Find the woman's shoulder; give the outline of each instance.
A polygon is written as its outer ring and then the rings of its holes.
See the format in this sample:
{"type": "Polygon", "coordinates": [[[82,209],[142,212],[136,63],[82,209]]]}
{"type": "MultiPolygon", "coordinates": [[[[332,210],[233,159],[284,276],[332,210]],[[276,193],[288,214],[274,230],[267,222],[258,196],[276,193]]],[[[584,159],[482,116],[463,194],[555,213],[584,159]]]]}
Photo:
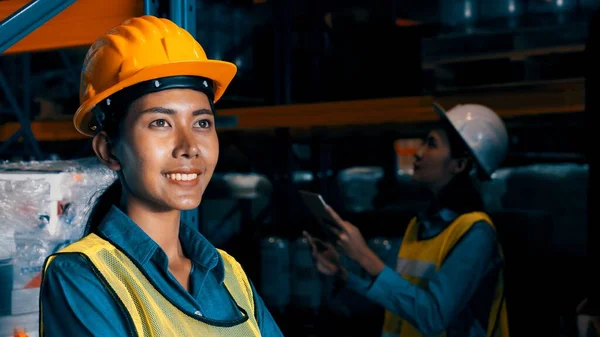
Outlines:
{"type": "Polygon", "coordinates": [[[242,266],[235,257],[223,250],[218,248],[216,249],[220,256],[222,261],[225,274],[232,272],[238,276],[242,276],[246,278],[245,272],[242,266]]]}
{"type": "Polygon", "coordinates": [[[451,227],[448,232],[451,236],[455,237],[455,240],[460,240],[464,241],[467,237],[475,237],[479,239],[494,240],[496,239],[496,229],[494,224],[489,215],[483,211],[476,211],[472,212],[466,212],[458,215],[449,227],[451,227]]]}
{"type": "Polygon", "coordinates": [[[74,242],[62,248],[52,255],[47,258],[45,270],[47,273],[73,271],[77,271],[78,274],[87,271],[93,273],[92,263],[86,256],[86,251],[90,248],[99,243],[96,235],[89,234],[74,242]]]}
{"type": "Polygon", "coordinates": [[[46,274],[51,273],[60,273],[58,274],[74,272],[78,274],[88,270],[93,273],[91,262],[81,254],[65,252],[60,252],[53,255],[48,259],[46,268],[46,274]]]}
{"type": "Polygon", "coordinates": [[[224,264],[228,265],[237,266],[235,267],[240,266],[241,269],[241,267],[238,261],[230,254],[224,250],[217,248],[215,248],[219,254],[224,264]]]}
{"type": "Polygon", "coordinates": [[[97,250],[98,245],[106,245],[107,241],[94,234],[88,234],[80,239],[64,247],[49,257],[46,262],[45,273],[59,273],[57,274],[68,273],[74,271],[78,274],[76,277],[82,275],[87,278],[88,278],[87,272],[95,277],[97,275],[95,274],[92,261],[87,257],[90,249],[97,250]]]}
{"type": "Polygon", "coordinates": [[[42,284],[43,288],[51,289],[60,288],[64,290],[78,288],[93,289],[96,291],[102,289],[101,282],[94,270],[90,261],[84,255],[73,253],[57,253],[49,258],[43,271],[42,284]]]}
{"type": "Polygon", "coordinates": [[[496,228],[494,223],[490,216],[487,212],[483,211],[474,211],[462,214],[465,220],[464,222],[465,228],[464,232],[465,236],[475,237],[479,240],[496,241],[496,228]]]}
{"type": "Polygon", "coordinates": [[[80,239],[72,243],[61,249],[58,253],[82,253],[85,255],[87,251],[91,249],[96,250],[98,249],[98,246],[111,246],[109,242],[101,237],[93,233],[91,233],[84,236],[80,239]]]}
{"type": "Polygon", "coordinates": [[[486,224],[489,226],[494,226],[493,222],[490,216],[486,211],[480,210],[475,210],[477,211],[457,212],[456,215],[455,220],[462,220],[462,222],[469,223],[472,225],[479,224],[486,224]]]}

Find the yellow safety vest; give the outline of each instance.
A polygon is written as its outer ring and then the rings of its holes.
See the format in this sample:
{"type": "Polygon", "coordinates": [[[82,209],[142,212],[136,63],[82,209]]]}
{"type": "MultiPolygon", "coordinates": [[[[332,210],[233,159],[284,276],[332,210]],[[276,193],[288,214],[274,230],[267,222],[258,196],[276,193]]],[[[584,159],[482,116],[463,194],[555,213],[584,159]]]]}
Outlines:
{"type": "MultiPolygon", "coordinates": [[[[483,220],[495,229],[494,225],[488,215],[482,212],[474,212],[461,215],[439,234],[433,238],[425,240],[418,240],[418,224],[416,218],[412,219],[407,229],[398,255],[397,272],[413,284],[416,284],[423,288],[427,288],[428,278],[440,268],[448,254],[463,235],[477,222],[483,220]]],[[[495,296],[490,313],[487,337],[508,337],[508,322],[503,283],[503,268],[501,268],[498,278],[495,296]]],[[[407,321],[400,317],[386,310],[382,337],[419,337],[425,336],[407,321]]],[[[502,257],[501,246],[497,246],[502,257]]],[[[446,336],[445,332],[439,336],[446,336]]]]}
{"type": "MultiPolygon", "coordinates": [[[[177,307],[162,295],[126,255],[109,242],[94,234],[90,234],[79,241],[63,249],[56,254],[71,253],[77,253],[89,258],[96,272],[107,288],[116,298],[127,312],[135,329],[135,336],[212,336],[233,337],[260,336],[259,328],[254,313],[254,302],[252,290],[248,280],[242,268],[235,259],[223,251],[218,250],[224,260],[225,272],[224,284],[244,314],[243,318],[229,324],[224,324],[220,321],[214,322],[208,319],[184,312],[177,307]]],[[[53,255],[47,259],[44,269],[45,272],[55,256],[53,255]]],[[[40,336],[43,336],[43,328],[40,321],[40,336]]],[[[40,306],[40,318],[43,312],[42,306],[40,306]]]]}

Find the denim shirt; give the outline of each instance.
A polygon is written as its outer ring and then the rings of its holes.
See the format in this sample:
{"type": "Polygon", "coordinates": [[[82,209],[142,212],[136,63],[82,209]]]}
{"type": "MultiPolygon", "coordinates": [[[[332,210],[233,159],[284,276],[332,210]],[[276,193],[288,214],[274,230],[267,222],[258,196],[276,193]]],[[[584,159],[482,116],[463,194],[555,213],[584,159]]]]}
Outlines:
{"type": "MultiPolygon", "coordinates": [[[[363,295],[391,312],[404,318],[425,335],[431,335],[446,331],[448,336],[475,337],[486,336],[489,315],[494,298],[498,273],[502,260],[498,250],[495,231],[487,222],[481,221],[474,224],[464,235],[449,254],[434,278],[430,280],[428,289],[423,289],[411,283],[395,272],[394,266],[387,266],[375,279],[366,279],[350,273],[347,284],[349,288],[363,295]]],[[[446,208],[431,216],[420,215],[418,238],[421,240],[435,237],[460,215],[446,208]]]]}
{"type": "MultiPolygon", "coordinates": [[[[229,321],[241,317],[241,313],[223,284],[225,271],[222,257],[211,243],[197,231],[182,223],[180,227],[179,238],[186,256],[192,261],[189,292],[180,284],[168,270],[168,260],[164,251],[146,233],[118,208],[114,206],[97,229],[97,234],[109,241],[128,255],[170,301],[185,310],[214,320],[229,321]]],[[[45,336],[127,336],[129,329],[128,318],[94,273],[87,259],[76,254],[57,255],[47,270],[40,291],[40,300],[43,304],[42,322],[45,336]]],[[[283,335],[252,284],[255,303],[255,312],[262,336],[277,337],[283,335]]]]}

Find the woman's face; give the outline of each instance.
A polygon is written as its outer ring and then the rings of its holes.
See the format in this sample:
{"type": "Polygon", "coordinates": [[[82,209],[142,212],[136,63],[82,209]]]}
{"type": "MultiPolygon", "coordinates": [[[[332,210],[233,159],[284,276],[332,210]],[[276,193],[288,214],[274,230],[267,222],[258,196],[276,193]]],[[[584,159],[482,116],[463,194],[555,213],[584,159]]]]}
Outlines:
{"type": "Polygon", "coordinates": [[[140,202],[155,210],[185,210],[197,207],[212,176],[219,157],[219,145],[214,123],[214,118],[208,98],[204,93],[189,89],[171,89],[145,95],[132,104],[122,124],[121,136],[114,146],[113,153],[118,160],[121,180],[123,184],[126,198],[133,198],[136,202],[140,202]]]}
{"type": "Polygon", "coordinates": [[[428,134],[420,148],[416,151],[415,158],[413,179],[417,182],[423,184],[435,193],[439,192],[444,186],[448,184],[455,175],[464,169],[466,164],[463,159],[453,159],[451,155],[450,143],[446,132],[441,128],[433,130],[428,134]]]}

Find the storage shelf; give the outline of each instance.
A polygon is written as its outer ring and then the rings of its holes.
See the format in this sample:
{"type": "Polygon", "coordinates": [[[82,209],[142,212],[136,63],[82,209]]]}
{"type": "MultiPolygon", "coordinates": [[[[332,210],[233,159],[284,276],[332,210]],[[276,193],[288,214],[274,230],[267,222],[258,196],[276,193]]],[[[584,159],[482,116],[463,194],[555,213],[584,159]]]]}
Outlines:
{"type": "Polygon", "coordinates": [[[378,99],[290,105],[219,110],[218,116],[230,116],[236,120],[235,125],[222,127],[221,129],[254,129],[284,127],[294,128],[299,127],[334,126],[367,125],[394,123],[414,123],[435,121],[437,117],[432,108],[432,103],[437,102],[447,109],[457,104],[474,102],[490,106],[503,118],[561,113],[571,113],[584,111],[584,80],[576,80],[566,82],[544,83],[529,85],[520,85],[462,93],[446,94],[442,96],[426,96],[378,99]]]}
{"type": "MultiPolygon", "coordinates": [[[[51,50],[90,45],[97,37],[102,35],[111,28],[132,17],[140,15],[143,11],[143,0],[78,0],[73,4],[8,49],[5,54],[51,50]]],[[[2,20],[11,15],[27,4],[30,0],[10,0],[8,1],[0,1],[0,19],[2,20]]]]}
{"type": "MultiPolygon", "coordinates": [[[[437,117],[432,108],[433,102],[438,102],[447,109],[457,104],[475,102],[490,106],[503,118],[564,113],[576,113],[584,110],[584,80],[574,80],[574,81],[506,87],[479,92],[447,94],[440,96],[424,96],[303,104],[226,109],[218,110],[218,117],[230,121],[225,125],[218,128],[222,131],[235,130],[250,130],[271,129],[279,127],[299,128],[316,127],[416,123],[435,121],[437,117]]],[[[71,120],[64,121],[32,122],[32,131],[38,141],[60,141],[86,139],[76,131],[71,120]]],[[[0,141],[6,141],[20,126],[16,123],[9,123],[0,126],[0,141]]]]}
{"type": "MultiPolygon", "coordinates": [[[[66,120],[64,121],[40,121],[32,122],[31,125],[32,131],[36,139],[41,142],[58,141],[66,141],[83,139],[87,138],[75,129],[71,120],[66,120]]],[[[13,123],[8,123],[0,126],[0,142],[4,142],[20,128],[20,124],[15,122],[13,123]]]]}

